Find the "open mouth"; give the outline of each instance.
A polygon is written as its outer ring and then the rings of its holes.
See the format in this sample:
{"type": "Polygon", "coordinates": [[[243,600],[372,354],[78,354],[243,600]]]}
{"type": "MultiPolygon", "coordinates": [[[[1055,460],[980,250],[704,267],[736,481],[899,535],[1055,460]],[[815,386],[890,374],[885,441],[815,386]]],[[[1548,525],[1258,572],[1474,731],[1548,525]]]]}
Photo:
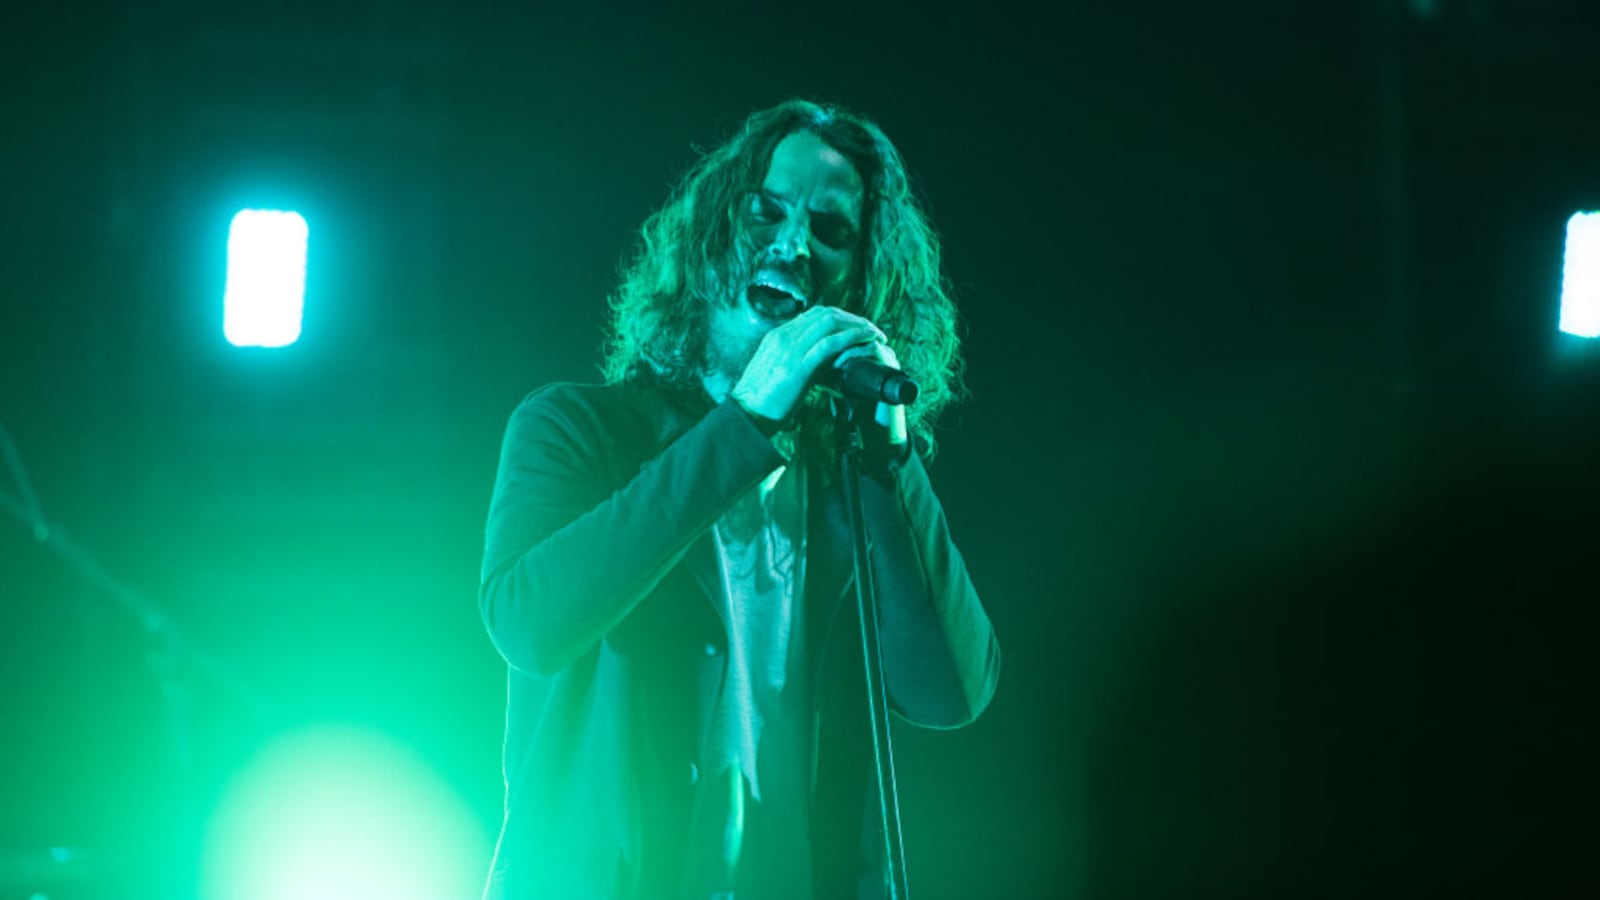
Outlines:
{"type": "Polygon", "coordinates": [[[761,315],[779,320],[792,318],[805,310],[809,304],[803,292],[785,278],[763,273],[747,288],[746,294],[753,309],[761,315]]]}

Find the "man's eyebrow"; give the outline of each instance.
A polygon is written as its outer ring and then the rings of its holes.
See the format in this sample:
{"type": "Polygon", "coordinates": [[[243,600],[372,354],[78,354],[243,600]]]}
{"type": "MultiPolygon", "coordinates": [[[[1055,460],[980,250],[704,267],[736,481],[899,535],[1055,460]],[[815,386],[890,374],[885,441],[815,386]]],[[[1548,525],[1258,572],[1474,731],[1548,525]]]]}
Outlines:
{"type": "MultiPolygon", "coordinates": [[[[823,201],[824,205],[820,208],[813,207],[810,211],[813,215],[825,217],[842,219],[848,223],[852,216],[848,207],[848,201],[840,198],[840,194],[823,194],[823,201]]],[[[786,203],[790,203],[794,200],[789,194],[763,186],[756,189],[756,193],[786,203]]]]}

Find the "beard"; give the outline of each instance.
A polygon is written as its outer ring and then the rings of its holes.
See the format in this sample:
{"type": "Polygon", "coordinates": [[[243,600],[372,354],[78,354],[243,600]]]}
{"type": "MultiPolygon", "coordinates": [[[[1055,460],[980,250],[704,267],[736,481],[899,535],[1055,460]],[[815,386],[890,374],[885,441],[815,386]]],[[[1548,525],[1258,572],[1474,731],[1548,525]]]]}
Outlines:
{"type": "Polygon", "coordinates": [[[730,383],[736,382],[750,364],[762,339],[772,326],[764,328],[760,327],[759,317],[751,310],[741,290],[731,303],[718,303],[711,311],[707,325],[707,335],[705,369],[709,373],[726,377],[730,383]]]}
{"type": "Polygon", "coordinates": [[[747,292],[757,270],[754,246],[741,237],[729,254],[722,271],[708,271],[710,292],[704,361],[705,373],[726,377],[730,385],[738,380],[752,360],[763,336],[780,323],[762,316],[751,306],[747,292]]]}

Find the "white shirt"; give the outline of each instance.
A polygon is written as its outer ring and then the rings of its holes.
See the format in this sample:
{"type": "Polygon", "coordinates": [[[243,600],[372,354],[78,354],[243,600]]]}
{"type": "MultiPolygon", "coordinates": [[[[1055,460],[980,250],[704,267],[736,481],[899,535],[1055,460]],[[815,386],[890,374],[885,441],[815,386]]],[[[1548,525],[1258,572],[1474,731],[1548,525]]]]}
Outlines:
{"type": "Polygon", "coordinates": [[[728,631],[728,667],[713,723],[701,787],[703,807],[721,821],[722,861],[731,876],[714,897],[810,897],[812,893],[809,836],[810,783],[813,724],[802,606],[804,596],[806,493],[803,467],[789,466],[780,468],[732,506],[713,526],[725,602],[723,612],[728,631]]]}

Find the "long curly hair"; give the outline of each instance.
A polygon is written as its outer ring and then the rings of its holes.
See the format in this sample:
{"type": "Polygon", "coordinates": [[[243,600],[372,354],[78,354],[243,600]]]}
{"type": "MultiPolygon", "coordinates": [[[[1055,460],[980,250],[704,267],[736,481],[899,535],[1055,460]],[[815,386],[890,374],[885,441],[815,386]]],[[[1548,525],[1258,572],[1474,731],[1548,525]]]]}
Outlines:
{"type": "Polygon", "coordinates": [[[793,98],[748,116],[733,139],[704,154],[675,187],[666,204],[646,219],[610,302],[611,321],[602,373],[610,384],[646,376],[675,387],[697,386],[707,360],[710,304],[737,301],[727,280],[741,234],[737,215],[741,199],[761,185],[775,147],[790,134],[810,130],[854,165],[863,181],[862,241],[841,307],[872,320],[884,331],[904,370],[920,385],[919,399],[907,408],[908,429],[927,455],[936,450],[931,427],[940,410],[964,393],[957,309],[941,269],[940,240],[913,192],[899,152],[876,124],[845,109],[793,98]]]}

